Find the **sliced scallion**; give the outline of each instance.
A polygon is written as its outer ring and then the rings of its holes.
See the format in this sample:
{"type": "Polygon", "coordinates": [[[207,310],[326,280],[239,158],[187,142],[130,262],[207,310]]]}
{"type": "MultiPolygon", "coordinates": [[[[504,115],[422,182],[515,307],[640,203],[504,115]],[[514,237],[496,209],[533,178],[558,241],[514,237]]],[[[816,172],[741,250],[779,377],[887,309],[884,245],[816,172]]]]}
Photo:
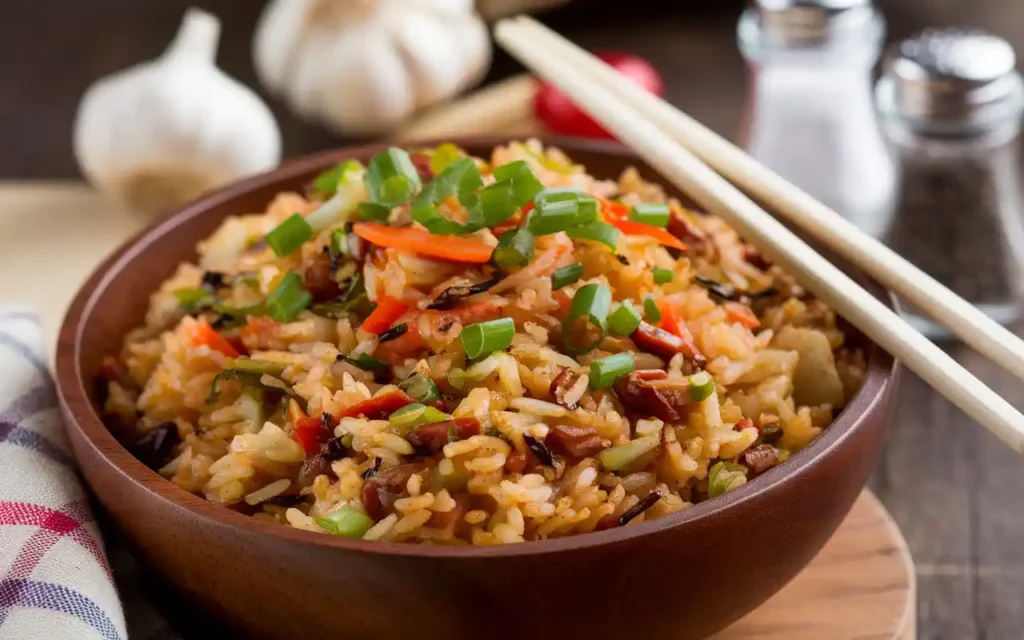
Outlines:
{"type": "Polygon", "coordinates": [[[306,221],[301,214],[295,213],[265,235],[265,239],[267,243],[278,257],[284,257],[296,250],[313,236],[313,229],[306,221]]]}
{"type": "Polygon", "coordinates": [[[567,235],[574,240],[585,240],[597,242],[604,244],[614,251],[618,243],[619,231],[615,226],[602,222],[593,222],[593,223],[571,228],[567,230],[567,235]]]}
{"type": "Polygon", "coordinates": [[[510,180],[513,185],[513,194],[516,207],[522,207],[533,200],[536,195],[543,189],[543,185],[534,175],[525,161],[521,160],[494,167],[493,174],[497,181],[510,180]]]}
{"type": "Polygon", "coordinates": [[[499,238],[499,242],[492,254],[492,262],[502,269],[508,269],[512,267],[524,267],[532,260],[534,253],[534,235],[526,229],[522,228],[504,232],[499,238]]]}
{"type": "Polygon", "coordinates": [[[610,332],[616,335],[625,336],[631,335],[640,325],[642,321],[642,317],[638,311],[629,300],[624,300],[614,312],[609,316],[608,323],[610,332]]]}
{"type": "Polygon", "coordinates": [[[563,342],[567,351],[572,354],[584,354],[596,347],[603,339],[607,330],[607,319],[611,302],[611,293],[605,285],[597,283],[593,283],[582,286],[576,293],[570,305],[569,313],[563,322],[562,329],[563,342]],[[586,319],[588,323],[598,330],[597,338],[579,344],[574,342],[573,335],[580,332],[576,321],[586,319]]]}
{"type": "Polygon", "coordinates": [[[333,196],[346,176],[355,171],[362,169],[362,164],[355,160],[348,160],[337,165],[317,175],[312,182],[312,190],[315,195],[323,199],[333,196]]]}
{"type": "Polygon", "coordinates": [[[562,288],[579,280],[583,273],[583,266],[579,263],[574,263],[557,269],[551,276],[552,282],[552,290],[557,290],[562,288]]]}
{"type": "Polygon", "coordinates": [[[218,299],[205,288],[182,288],[172,291],[181,308],[188,312],[194,311],[212,306],[218,299]]]}
{"type": "Polygon", "coordinates": [[[399,388],[416,401],[425,404],[436,401],[440,399],[440,393],[436,384],[429,378],[419,373],[415,373],[404,380],[399,384],[399,388]]]}
{"type": "Polygon", "coordinates": [[[385,362],[361,352],[358,357],[354,358],[339,354],[337,360],[346,362],[350,364],[366,371],[370,371],[386,369],[389,365],[385,362]]]}
{"type": "Polygon", "coordinates": [[[347,234],[343,228],[339,228],[332,231],[329,240],[329,257],[334,264],[348,251],[347,234]]]}
{"type": "Polygon", "coordinates": [[[709,497],[716,497],[745,483],[746,481],[747,468],[738,464],[726,461],[719,461],[710,468],[708,475],[708,493],[709,497]]]}
{"type": "Polygon", "coordinates": [[[289,272],[279,283],[276,287],[267,297],[265,303],[267,314],[279,322],[291,322],[300,312],[308,307],[312,301],[312,295],[302,288],[301,278],[293,272],[289,272]]]}
{"type": "Polygon", "coordinates": [[[511,180],[503,180],[480,189],[477,195],[478,203],[471,212],[475,215],[479,211],[480,225],[490,227],[501,223],[515,215],[517,207],[515,203],[514,186],[511,180]]]}
{"type": "Polygon", "coordinates": [[[660,323],[662,318],[660,310],[652,295],[646,295],[643,299],[644,317],[651,324],[656,324],[660,323]]]}
{"type": "Polygon", "coordinates": [[[635,206],[631,209],[628,215],[628,219],[632,221],[662,228],[667,228],[671,213],[668,205],[663,203],[643,203],[635,206]]]}
{"type": "Polygon", "coordinates": [[[460,337],[467,356],[473,360],[496,351],[502,351],[510,345],[515,334],[515,328],[514,321],[510,318],[500,318],[500,319],[468,325],[462,330],[460,337]]]}
{"type": "Polygon", "coordinates": [[[578,202],[574,199],[569,200],[554,200],[538,203],[528,217],[527,225],[532,233],[536,235],[547,235],[564,231],[576,225],[578,210],[578,202]]]}
{"type": "Polygon", "coordinates": [[[374,520],[359,507],[350,504],[342,507],[323,516],[315,518],[316,524],[323,529],[335,535],[350,538],[361,538],[374,524],[374,520]]]}
{"type": "Polygon", "coordinates": [[[415,426],[418,422],[427,407],[420,403],[412,403],[403,407],[392,413],[388,420],[391,425],[399,428],[415,426]]]}
{"type": "Polygon", "coordinates": [[[412,206],[412,218],[432,233],[440,235],[460,234],[475,230],[471,227],[445,218],[436,206],[451,196],[457,196],[461,204],[469,208],[477,206],[478,198],[475,191],[484,185],[475,162],[470,158],[459,158],[453,162],[431,181],[415,199],[412,206]]]}
{"type": "Polygon", "coordinates": [[[590,366],[590,387],[594,390],[604,389],[612,386],[619,377],[629,374],[635,370],[635,362],[632,353],[618,353],[592,362],[590,366]]]}
{"type": "Polygon", "coordinates": [[[700,402],[705,400],[711,396],[715,391],[715,384],[711,375],[704,371],[701,371],[689,377],[689,389],[691,398],[696,402],[700,402]]]}
{"type": "Polygon", "coordinates": [[[653,278],[655,284],[663,284],[672,282],[673,278],[673,272],[669,269],[655,267],[653,270],[653,278]]]}
{"type": "Polygon", "coordinates": [[[386,222],[390,216],[392,208],[388,205],[384,204],[369,202],[362,202],[358,204],[358,209],[360,213],[360,218],[365,221],[386,222]]]}
{"type": "Polygon", "coordinates": [[[419,175],[407,151],[392,147],[370,159],[364,178],[364,182],[371,202],[386,205],[396,205],[407,201],[412,198],[421,186],[419,175]]]}
{"type": "Polygon", "coordinates": [[[464,153],[455,145],[451,143],[442,143],[435,148],[430,154],[429,167],[434,176],[441,173],[454,162],[463,157],[464,153]]]}

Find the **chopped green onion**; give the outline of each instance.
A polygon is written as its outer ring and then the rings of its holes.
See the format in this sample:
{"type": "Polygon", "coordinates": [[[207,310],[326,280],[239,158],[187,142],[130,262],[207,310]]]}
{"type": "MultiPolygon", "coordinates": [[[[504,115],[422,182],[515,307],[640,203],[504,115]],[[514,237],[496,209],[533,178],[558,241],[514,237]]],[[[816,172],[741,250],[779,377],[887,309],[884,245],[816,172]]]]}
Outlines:
{"type": "Polygon", "coordinates": [[[249,373],[264,374],[279,377],[283,374],[285,368],[284,364],[254,359],[247,357],[237,357],[239,358],[228,359],[225,363],[225,368],[234,370],[240,372],[249,373]]]}
{"type": "Polygon", "coordinates": [[[540,205],[548,202],[565,201],[578,201],[581,196],[588,195],[585,191],[574,187],[554,187],[550,188],[546,188],[538,192],[534,197],[534,201],[535,205],[540,205]]]}
{"type": "Polygon", "coordinates": [[[347,449],[351,449],[354,438],[354,434],[350,433],[345,433],[341,438],[341,444],[347,449]]]}
{"type": "Polygon", "coordinates": [[[364,179],[364,181],[371,203],[394,206],[410,200],[421,187],[421,183],[418,173],[407,151],[392,147],[370,159],[364,179]]]}
{"type": "Polygon", "coordinates": [[[427,407],[420,403],[410,403],[391,414],[388,420],[391,425],[397,427],[410,427],[419,424],[419,420],[427,407]]]}
{"type": "Polygon", "coordinates": [[[661,322],[662,316],[659,308],[652,295],[648,294],[643,299],[644,316],[649,323],[655,325],[661,322]]]}
{"type": "Polygon", "coordinates": [[[642,318],[640,314],[632,304],[630,300],[624,300],[620,306],[609,316],[609,329],[614,335],[626,336],[630,335],[639,327],[642,322],[642,318]]]}
{"type": "Polygon", "coordinates": [[[653,277],[655,284],[663,284],[672,282],[673,278],[673,272],[669,269],[655,267],[653,270],[653,277]]]}
{"type": "Polygon", "coordinates": [[[184,288],[174,290],[173,294],[177,300],[180,307],[187,311],[193,311],[212,306],[217,300],[216,296],[212,295],[209,290],[202,288],[184,288]]]}
{"type": "Polygon", "coordinates": [[[430,154],[430,159],[429,164],[431,172],[435,176],[443,172],[446,168],[465,155],[462,150],[452,143],[442,143],[435,148],[430,154]]]}
{"type": "Polygon", "coordinates": [[[578,263],[574,263],[557,269],[551,276],[552,284],[552,290],[557,290],[562,288],[579,280],[582,275],[584,270],[582,264],[578,263]]]}
{"type": "Polygon", "coordinates": [[[715,391],[715,384],[711,375],[704,371],[689,376],[689,389],[692,400],[699,402],[703,401],[712,395],[715,391]]]}
{"type": "Polygon", "coordinates": [[[439,400],[441,396],[437,386],[431,379],[419,373],[415,373],[404,380],[399,384],[399,388],[416,401],[425,404],[439,400]]]}
{"type": "Polygon", "coordinates": [[[607,317],[610,309],[611,293],[604,284],[592,283],[583,286],[576,293],[572,300],[568,314],[563,322],[562,329],[563,342],[567,351],[572,354],[581,354],[589,352],[602,341],[607,330],[607,317]],[[571,338],[576,326],[577,321],[584,318],[599,331],[599,335],[593,340],[580,344],[574,344],[571,338]]]}
{"type": "Polygon", "coordinates": [[[709,497],[716,497],[745,483],[746,479],[747,468],[739,464],[726,461],[719,461],[710,468],[708,475],[708,493],[709,497]]]}
{"type": "Polygon", "coordinates": [[[423,415],[424,424],[428,424],[448,420],[453,417],[431,406],[426,406],[423,415]]]}
{"type": "Polygon", "coordinates": [[[612,386],[619,377],[629,374],[635,370],[635,362],[632,353],[619,353],[591,362],[590,368],[590,386],[592,390],[604,389],[612,386]]]}
{"type": "Polygon", "coordinates": [[[483,220],[473,220],[479,225],[489,227],[494,226],[512,217],[516,213],[517,207],[515,203],[514,186],[510,180],[503,180],[480,189],[477,195],[478,203],[470,212],[474,218],[478,216],[483,220]]]}
{"type": "Polygon", "coordinates": [[[466,327],[462,330],[460,337],[467,356],[472,359],[497,351],[502,351],[510,345],[515,334],[515,327],[513,319],[505,317],[495,320],[473,324],[466,327]]]}
{"type": "Polygon", "coordinates": [[[629,220],[662,228],[667,228],[670,217],[670,210],[668,205],[663,203],[644,203],[636,205],[632,208],[628,215],[629,220]]]}
{"type": "Polygon", "coordinates": [[[349,160],[339,164],[336,166],[321,173],[315,177],[311,187],[314,194],[324,199],[331,197],[338,189],[340,184],[349,173],[362,169],[362,164],[355,160],[349,160]]]}
{"type": "Polygon", "coordinates": [[[532,259],[534,255],[534,236],[527,229],[521,228],[504,232],[499,238],[499,242],[492,254],[492,262],[502,269],[508,269],[515,266],[522,267],[527,265],[532,259]]]}
{"type": "Polygon", "coordinates": [[[385,369],[390,365],[365,353],[361,353],[357,358],[353,358],[339,354],[337,360],[346,362],[350,364],[366,371],[385,369]]]}
{"type": "Polygon", "coordinates": [[[538,193],[542,190],[543,186],[531,171],[527,162],[520,160],[495,167],[492,173],[497,181],[510,180],[513,186],[513,199],[516,207],[522,207],[533,200],[538,193]]]}
{"type": "Polygon", "coordinates": [[[284,257],[296,250],[313,236],[313,230],[300,213],[295,213],[265,235],[265,239],[267,243],[278,257],[284,257]]]}
{"type": "Polygon", "coordinates": [[[308,307],[312,301],[312,295],[303,289],[301,279],[295,272],[289,272],[266,298],[266,306],[267,314],[277,321],[282,322],[291,322],[300,312],[308,307]]]}
{"type": "Polygon", "coordinates": [[[338,228],[331,232],[328,246],[329,250],[329,256],[333,264],[337,262],[339,258],[348,253],[347,234],[344,228],[338,228]]]}
{"type": "MultiPolygon", "coordinates": [[[[460,224],[444,217],[437,208],[437,204],[456,194],[461,204],[471,210],[479,204],[476,190],[483,186],[483,182],[475,162],[470,158],[460,158],[452,163],[431,181],[415,199],[412,206],[412,218],[433,234],[444,235],[467,233],[473,230],[472,226],[460,224]]],[[[483,226],[481,221],[475,221],[479,226],[483,226]]],[[[482,219],[482,212],[476,215],[482,219]]]]}
{"type": "Polygon", "coordinates": [[[578,206],[577,219],[576,223],[578,226],[591,224],[597,221],[600,207],[596,199],[587,194],[578,198],[578,206]]]}
{"type": "Polygon", "coordinates": [[[615,226],[602,222],[595,222],[588,224],[572,228],[567,230],[567,234],[571,239],[578,240],[586,240],[598,242],[604,244],[614,251],[618,243],[619,231],[615,226]]]}
{"type": "Polygon", "coordinates": [[[362,202],[358,204],[358,209],[360,213],[360,218],[365,221],[386,222],[389,218],[391,213],[392,207],[388,205],[369,202],[362,202]]]}
{"type": "Polygon", "coordinates": [[[362,538],[367,531],[374,526],[374,520],[357,506],[349,504],[342,507],[323,516],[315,518],[316,524],[323,529],[335,535],[350,538],[362,538]]]}
{"type": "Polygon", "coordinates": [[[625,444],[608,448],[598,453],[596,457],[604,469],[613,472],[622,470],[635,462],[643,456],[658,447],[661,443],[660,433],[635,439],[625,444]]]}
{"type": "Polygon", "coordinates": [[[536,205],[533,211],[528,215],[527,225],[531,232],[537,235],[547,235],[564,231],[576,225],[578,210],[578,203],[574,200],[558,200],[536,205]]]}

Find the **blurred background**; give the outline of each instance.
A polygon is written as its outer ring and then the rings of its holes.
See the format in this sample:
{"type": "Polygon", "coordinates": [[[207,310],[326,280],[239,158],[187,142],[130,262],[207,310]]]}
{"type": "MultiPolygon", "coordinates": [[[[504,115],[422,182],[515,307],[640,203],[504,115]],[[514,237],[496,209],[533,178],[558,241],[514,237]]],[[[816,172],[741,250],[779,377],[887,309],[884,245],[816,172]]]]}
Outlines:
{"type": "MultiPolygon", "coordinates": [[[[906,375],[892,439],[872,484],[906,536],[917,563],[919,638],[1024,638],[1024,520],[1024,486],[1019,459],[935,394],[915,376],[906,375]]],[[[41,0],[17,2],[7,0],[0,11],[0,180],[78,179],[80,175],[71,145],[76,108],[85,89],[98,78],[163,53],[189,5],[215,13],[223,22],[217,62],[225,72],[259,93],[268,102],[281,129],[285,159],[358,140],[301,120],[261,85],[253,65],[252,38],[265,3],[258,0],[41,0]]],[[[661,73],[669,101],[727,137],[739,138],[752,83],[736,39],[736,23],[745,3],[741,0],[578,0],[548,2],[533,0],[529,5],[556,4],[536,13],[546,23],[588,49],[631,52],[645,58],[661,73]]],[[[930,26],[980,27],[1004,38],[1019,51],[1024,51],[1024,3],[1020,0],[876,0],[888,26],[887,41],[899,40],[930,26]]],[[[994,389],[1020,406],[1024,397],[1014,379],[960,346],[949,345],[950,352],[994,389]]],[[[488,85],[523,71],[518,64],[497,50],[483,84],[488,85]]],[[[478,8],[492,16],[514,10],[515,0],[480,0],[478,8]]]]}
{"type": "MultiPolygon", "coordinates": [[[[257,80],[251,56],[252,35],[265,2],[257,0],[88,0],[39,0],[31,2],[4,2],[0,12],[0,142],[0,176],[7,178],[54,178],[78,176],[71,146],[73,117],[81,95],[95,79],[160,54],[172,38],[187,7],[197,6],[217,14],[224,21],[218,60],[222,69],[268,99],[282,129],[285,157],[340,145],[348,140],[297,120],[281,103],[270,98],[257,80]]],[[[572,0],[542,14],[546,23],[588,48],[632,51],[648,59],[663,75],[669,100],[721,133],[734,134],[739,126],[746,86],[744,65],[735,42],[735,23],[744,3],[740,0],[572,0]]],[[[905,37],[925,26],[968,25],[990,29],[1019,48],[1024,47],[1024,11],[1019,0],[881,0],[877,2],[889,25],[889,40],[905,37]]],[[[485,83],[513,74],[520,68],[499,50],[485,83]]],[[[515,0],[480,0],[485,9],[496,11],[515,4],[515,0]]],[[[531,0],[527,4],[544,4],[543,0],[531,0]]]]}

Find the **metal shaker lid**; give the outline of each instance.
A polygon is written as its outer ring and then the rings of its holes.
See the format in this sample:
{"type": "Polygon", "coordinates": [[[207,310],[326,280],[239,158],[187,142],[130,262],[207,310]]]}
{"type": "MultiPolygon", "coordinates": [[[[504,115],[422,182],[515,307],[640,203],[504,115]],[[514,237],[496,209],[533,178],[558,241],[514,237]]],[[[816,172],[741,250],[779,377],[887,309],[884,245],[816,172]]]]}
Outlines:
{"type": "Polygon", "coordinates": [[[1016,57],[1013,48],[1005,40],[982,31],[950,28],[927,30],[896,45],[888,60],[876,90],[876,98],[882,112],[890,117],[903,119],[926,128],[967,129],[1009,116],[1019,117],[1022,104],[1022,79],[1016,68],[1016,57]]]}
{"type": "Polygon", "coordinates": [[[871,0],[752,0],[750,11],[760,30],[761,36],[769,43],[777,45],[808,45],[821,44],[850,30],[869,24],[877,17],[871,0]]]}

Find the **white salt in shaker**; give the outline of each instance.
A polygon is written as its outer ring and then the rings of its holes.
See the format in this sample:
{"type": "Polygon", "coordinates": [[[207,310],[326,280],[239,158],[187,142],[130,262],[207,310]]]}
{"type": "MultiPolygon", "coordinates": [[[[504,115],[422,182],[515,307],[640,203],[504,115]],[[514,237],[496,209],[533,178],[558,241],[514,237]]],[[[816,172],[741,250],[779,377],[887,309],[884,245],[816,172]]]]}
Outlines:
{"type": "Polygon", "coordinates": [[[872,98],[872,70],[880,55],[884,32],[884,21],[869,0],[754,0],[742,16],[738,26],[739,45],[749,65],[752,88],[747,108],[745,146],[754,157],[873,235],[880,233],[890,215],[893,183],[893,163],[879,130],[872,98]]]}
{"type": "MultiPolygon", "coordinates": [[[[998,322],[1006,324],[1021,318],[1021,296],[1024,285],[1024,229],[1017,158],[1021,116],[1024,111],[1024,83],[1016,68],[1016,55],[1007,41],[983,32],[958,29],[929,30],[896,45],[875,92],[886,135],[898,160],[898,184],[894,218],[882,237],[890,247],[998,322]]],[[[917,328],[934,339],[949,337],[945,329],[909,309],[908,317],[917,328]]]]}

